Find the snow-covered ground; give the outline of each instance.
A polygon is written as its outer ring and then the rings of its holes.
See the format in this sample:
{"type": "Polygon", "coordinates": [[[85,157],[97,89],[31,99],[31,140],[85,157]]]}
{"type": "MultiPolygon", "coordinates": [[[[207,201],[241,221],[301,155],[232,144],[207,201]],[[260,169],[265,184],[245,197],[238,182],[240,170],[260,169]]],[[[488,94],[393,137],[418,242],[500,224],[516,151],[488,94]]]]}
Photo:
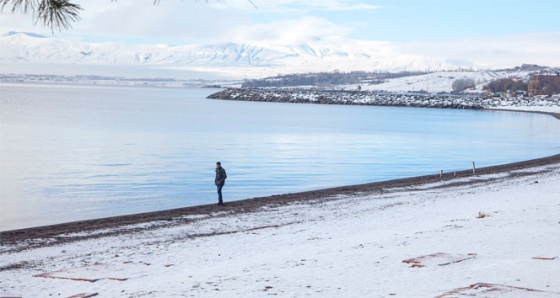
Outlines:
{"type": "MultiPolygon", "coordinates": [[[[528,81],[530,75],[535,71],[517,70],[500,71],[484,70],[478,71],[456,71],[436,72],[423,75],[412,76],[390,79],[381,84],[367,85],[369,84],[360,84],[361,90],[382,90],[390,92],[405,92],[424,91],[432,93],[445,92],[453,92],[452,85],[455,80],[462,79],[471,79],[476,83],[476,87],[471,90],[466,90],[466,92],[472,92],[479,93],[483,92],[484,86],[493,81],[506,78],[522,79],[528,81]]],[[[349,90],[357,90],[358,84],[342,86],[342,88],[349,90]]]]}
{"type": "Polygon", "coordinates": [[[488,177],[465,178],[415,187],[403,188],[351,197],[337,197],[277,207],[270,206],[253,213],[235,215],[217,210],[190,224],[75,242],[70,244],[5,253],[9,246],[4,245],[0,266],[21,265],[20,269],[5,269],[0,272],[0,297],[70,297],[74,295],[98,293],[99,297],[259,297],[270,295],[290,297],[456,297],[462,294],[477,297],[560,297],[560,164],[520,171],[541,173],[513,178],[504,173],[488,177]],[[468,180],[481,180],[475,185],[440,187],[450,183],[464,182],[468,180]],[[497,178],[493,183],[482,182],[488,178],[497,178]]]}

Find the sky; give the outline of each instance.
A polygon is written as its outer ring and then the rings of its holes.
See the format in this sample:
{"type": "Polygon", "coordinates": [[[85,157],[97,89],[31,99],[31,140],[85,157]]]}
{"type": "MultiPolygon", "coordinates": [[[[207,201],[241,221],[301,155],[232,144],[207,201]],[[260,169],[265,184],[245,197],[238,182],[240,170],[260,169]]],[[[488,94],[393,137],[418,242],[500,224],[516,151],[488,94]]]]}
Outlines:
{"type": "Polygon", "coordinates": [[[0,32],[23,31],[63,38],[72,38],[90,42],[118,41],[135,44],[205,44],[227,42],[247,43],[251,42],[289,44],[301,42],[310,37],[340,36],[360,40],[387,41],[397,44],[403,51],[436,53],[440,52],[453,53],[454,58],[463,55],[489,59],[499,56],[500,52],[522,56],[547,57],[546,62],[560,66],[560,57],[556,64],[552,55],[560,52],[560,20],[558,16],[560,1],[556,0],[345,0],[311,0],[307,1],[281,0],[165,0],[154,6],[152,0],[103,0],[73,1],[82,6],[81,20],[73,24],[73,29],[53,32],[39,24],[35,24],[31,15],[13,14],[6,10],[1,13],[0,32]],[[490,49],[493,55],[488,55],[490,49]]]}
{"type": "Polygon", "coordinates": [[[40,24],[34,24],[32,16],[2,11],[1,31],[27,31],[61,37],[71,37],[91,41],[111,41],[115,40],[148,43],[202,43],[227,41],[268,39],[272,37],[280,39],[293,39],[303,35],[325,36],[340,35],[355,39],[402,42],[413,41],[437,41],[464,38],[487,38],[542,33],[560,33],[558,14],[560,2],[556,0],[377,0],[370,1],[352,0],[341,1],[325,0],[296,1],[292,0],[165,0],[154,6],[152,1],[124,0],[115,1],[79,0],[74,2],[82,6],[81,20],[73,25],[72,29],[52,33],[40,24]]]}

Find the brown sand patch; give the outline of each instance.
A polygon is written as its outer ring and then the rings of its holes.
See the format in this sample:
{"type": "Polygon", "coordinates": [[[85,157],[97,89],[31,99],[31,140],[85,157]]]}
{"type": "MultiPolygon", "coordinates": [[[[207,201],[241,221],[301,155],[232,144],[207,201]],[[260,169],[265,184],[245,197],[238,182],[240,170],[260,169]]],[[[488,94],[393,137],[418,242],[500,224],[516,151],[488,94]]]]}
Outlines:
{"type": "Polygon", "coordinates": [[[428,266],[445,266],[465,261],[474,258],[478,255],[476,253],[462,254],[456,254],[440,253],[442,252],[428,255],[421,256],[409,259],[403,260],[402,262],[410,265],[414,268],[422,268],[428,266]]]}
{"type": "Polygon", "coordinates": [[[551,261],[557,259],[557,257],[534,257],[531,259],[538,260],[544,260],[551,261]]]}
{"type": "Polygon", "coordinates": [[[86,298],[93,297],[98,295],[98,293],[81,293],[67,297],[70,298],[86,298]]]}
{"type": "Polygon", "coordinates": [[[497,297],[508,294],[517,297],[540,297],[546,294],[546,297],[560,297],[560,293],[544,291],[535,289],[511,286],[505,285],[485,283],[476,283],[467,287],[459,288],[446,292],[434,298],[441,298],[462,296],[475,297],[497,297]]]}

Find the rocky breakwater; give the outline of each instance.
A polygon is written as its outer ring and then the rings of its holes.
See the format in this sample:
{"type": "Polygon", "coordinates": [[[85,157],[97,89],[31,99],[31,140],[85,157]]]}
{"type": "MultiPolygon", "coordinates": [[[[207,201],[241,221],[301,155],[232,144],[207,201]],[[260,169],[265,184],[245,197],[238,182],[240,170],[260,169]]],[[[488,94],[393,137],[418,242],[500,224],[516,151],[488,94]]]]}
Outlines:
{"type": "Polygon", "coordinates": [[[504,108],[516,106],[560,106],[560,95],[549,97],[520,98],[516,97],[506,98],[486,98],[474,96],[465,96],[442,94],[418,94],[396,93],[383,93],[367,91],[329,91],[307,90],[285,90],[263,89],[251,89],[229,88],[211,95],[207,97],[211,99],[269,102],[303,103],[357,105],[435,108],[472,109],[497,108],[504,108]]]}
{"type": "Polygon", "coordinates": [[[327,91],[305,90],[281,90],[259,89],[245,89],[229,88],[211,95],[207,97],[213,99],[268,102],[305,103],[328,104],[351,105],[391,106],[400,107],[416,107],[439,108],[470,109],[481,109],[484,107],[479,104],[479,98],[446,95],[412,94],[384,93],[380,93],[364,91],[327,91]]]}

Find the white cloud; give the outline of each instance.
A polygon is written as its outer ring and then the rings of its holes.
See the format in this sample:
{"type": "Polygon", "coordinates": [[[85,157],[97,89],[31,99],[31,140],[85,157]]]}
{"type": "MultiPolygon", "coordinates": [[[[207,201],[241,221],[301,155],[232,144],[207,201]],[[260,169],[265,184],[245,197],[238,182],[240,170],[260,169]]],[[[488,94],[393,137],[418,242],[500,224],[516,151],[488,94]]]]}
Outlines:
{"type": "Polygon", "coordinates": [[[326,11],[341,11],[368,10],[379,9],[380,6],[370,4],[365,1],[348,0],[344,1],[330,0],[310,0],[306,1],[290,0],[233,0],[213,1],[211,0],[207,3],[212,7],[224,9],[231,9],[248,10],[252,12],[274,12],[278,13],[297,12],[326,11]]]}
{"type": "Polygon", "coordinates": [[[40,34],[51,34],[51,30],[47,28],[40,24],[35,24],[32,15],[28,14],[16,13],[12,13],[6,9],[1,13],[0,22],[0,34],[4,34],[10,31],[14,31],[33,32],[40,34]]]}
{"type": "Polygon", "coordinates": [[[338,26],[333,23],[323,19],[315,17],[304,17],[297,19],[290,19],[260,24],[250,24],[236,27],[233,31],[230,40],[236,42],[264,42],[274,44],[293,44],[307,40],[311,37],[335,36],[345,35],[350,30],[338,26]]]}
{"type": "MultiPolygon", "coordinates": [[[[247,42],[292,43],[297,42],[311,36],[346,35],[350,30],[319,17],[300,15],[289,15],[273,21],[257,21],[249,15],[256,10],[247,0],[213,1],[164,1],[155,6],[144,1],[122,0],[100,4],[98,0],[84,0],[80,3],[84,10],[81,13],[81,20],[73,24],[73,28],[67,31],[55,32],[55,36],[81,38],[86,40],[101,41],[105,40],[112,41],[117,40],[146,43],[152,41],[160,43],[183,43],[247,42]]],[[[0,31],[28,31],[50,35],[50,30],[40,25],[33,26],[32,15],[8,14],[0,20],[0,31]]],[[[312,1],[303,6],[307,8],[336,9],[340,4],[348,8],[355,4],[346,5],[339,1],[312,1]]],[[[283,0],[277,0],[265,3],[267,7],[283,8],[300,6],[295,1],[283,0]]],[[[261,14],[261,7],[256,12],[261,14]]]]}
{"type": "MultiPolygon", "coordinates": [[[[164,1],[155,6],[145,2],[128,0],[119,0],[116,6],[108,10],[100,9],[97,4],[84,15],[83,23],[77,24],[76,28],[85,31],[89,34],[99,34],[99,32],[125,36],[141,36],[147,38],[162,39],[169,38],[186,42],[190,42],[207,39],[211,40],[228,33],[224,28],[230,28],[238,24],[245,24],[245,14],[241,12],[229,12],[213,9],[203,2],[187,1],[164,1]]],[[[116,3],[108,3],[109,6],[116,3]]]]}
{"type": "Polygon", "coordinates": [[[480,38],[456,39],[452,40],[405,43],[400,44],[403,52],[415,54],[423,56],[431,56],[446,57],[452,60],[464,60],[473,61],[484,67],[493,68],[509,67],[523,63],[553,66],[560,66],[560,59],[557,57],[560,52],[560,33],[535,33],[529,34],[501,36],[489,38],[480,38]]]}
{"type": "MultiPolygon", "coordinates": [[[[310,16],[285,17],[278,20],[263,22],[256,21],[249,15],[250,9],[255,10],[247,0],[197,2],[193,1],[165,1],[154,7],[150,4],[131,0],[122,0],[102,6],[90,0],[84,4],[83,20],[75,25],[75,31],[82,35],[110,35],[142,38],[146,40],[151,38],[165,40],[166,38],[184,43],[247,42],[288,43],[292,44],[312,36],[348,35],[350,28],[343,27],[320,17],[310,16]]],[[[266,5],[272,5],[276,3],[280,6],[292,5],[296,1],[276,0],[266,5]]],[[[326,1],[321,7],[334,9],[337,1],[326,1]]],[[[320,6],[310,2],[308,5],[320,6]]]]}
{"type": "MultiPolygon", "coordinates": [[[[101,2],[97,0],[82,0],[79,4],[85,9],[80,12],[81,20],[72,24],[72,29],[54,33],[58,37],[73,37],[100,40],[136,40],[141,39],[146,42],[152,39],[162,42],[168,40],[172,43],[182,42],[189,43],[200,41],[212,41],[228,35],[228,29],[248,23],[247,13],[240,10],[229,10],[215,9],[204,1],[186,0],[163,1],[154,6],[151,1],[143,1],[125,0],[101,2]]],[[[33,25],[32,14],[12,14],[3,10],[0,22],[0,32],[15,31],[27,31],[50,35],[50,29],[46,28],[39,24],[33,25]]]]}
{"type": "MultiPolygon", "coordinates": [[[[120,0],[113,2],[100,2],[96,0],[83,0],[79,3],[84,10],[80,11],[81,20],[73,24],[73,29],[54,33],[58,37],[70,37],[98,41],[112,41],[119,40],[144,43],[152,41],[160,43],[203,43],[232,41],[243,42],[261,40],[269,42],[295,42],[309,36],[348,35],[350,28],[339,26],[323,17],[320,12],[376,9],[377,7],[362,1],[350,0],[342,1],[328,0],[324,1],[314,0],[307,1],[283,0],[216,0],[200,1],[194,0],[174,1],[163,1],[154,6],[151,1],[120,0]]],[[[33,25],[32,15],[12,14],[4,12],[0,24],[0,31],[27,31],[50,35],[51,30],[40,25],[33,25]]]]}

